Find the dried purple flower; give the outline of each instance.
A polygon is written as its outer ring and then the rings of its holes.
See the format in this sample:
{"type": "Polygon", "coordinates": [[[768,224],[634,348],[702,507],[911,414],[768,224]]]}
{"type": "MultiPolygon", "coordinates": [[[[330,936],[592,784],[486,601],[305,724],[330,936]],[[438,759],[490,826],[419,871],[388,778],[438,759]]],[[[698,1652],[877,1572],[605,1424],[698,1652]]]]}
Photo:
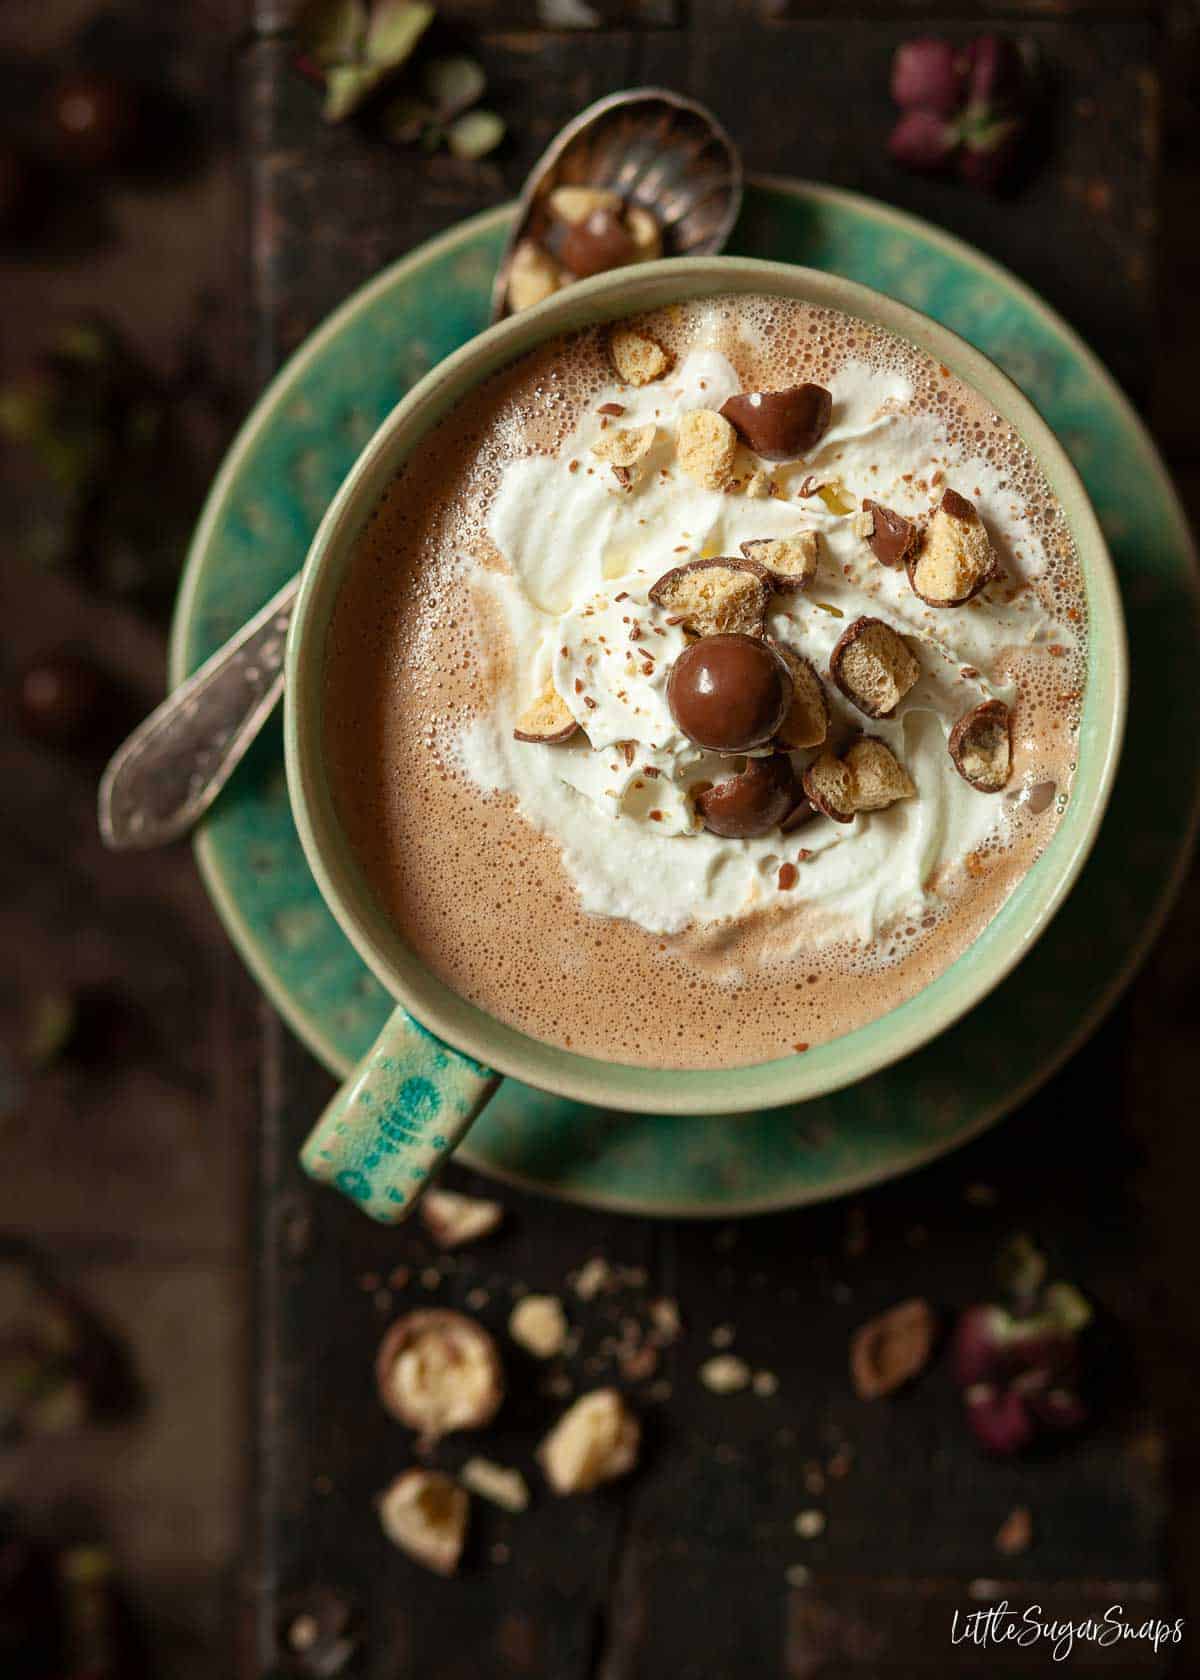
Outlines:
{"type": "Polygon", "coordinates": [[[965,1399],[968,1424],[981,1447],[998,1456],[1012,1456],[1027,1449],[1035,1438],[1036,1426],[1023,1396],[1013,1390],[1004,1390],[987,1383],[975,1385],[966,1392],[965,1399]]]}
{"type": "Polygon", "coordinates": [[[902,44],[894,55],[891,76],[891,95],[896,104],[904,110],[919,110],[947,117],[954,115],[963,103],[966,59],[953,43],[938,37],[920,37],[902,44]]]}
{"type": "MultiPolygon", "coordinates": [[[[1087,1412],[1077,1390],[1080,1376],[1079,1336],[1092,1320],[1092,1308],[1074,1286],[1060,1282],[1043,1289],[1032,1281],[1042,1274],[1027,1264],[1012,1279],[1023,1286],[1014,1296],[1019,1310],[998,1303],[974,1304],[961,1313],[954,1332],[953,1359],[955,1381],[963,1392],[969,1427],[986,1451],[1005,1455],[1023,1451],[1045,1433],[1064,1433],[1086,1422],[1087,1412]]],[[[1014,1244],[1006,1252],[1006,1276],[1010,1271],[1014,1244]]],[[[1028,1255],[1040,1260],[1032,1246],[1026,1243],[1028,1255]]]]}
{"type": "Polygon", "coordinates": [[[891,155],[905,167],[920,171],[938,171],[955,163],[961,179],[984,189],[996,188],[1010,171],[1019,149],[1032,90],[1029,51],[1023,43],[995,34],[976,37],[964,49],[938,37],[922,37],[905,43],[895,52],[890,91],[902,114],[888,142],[891,155]]]}

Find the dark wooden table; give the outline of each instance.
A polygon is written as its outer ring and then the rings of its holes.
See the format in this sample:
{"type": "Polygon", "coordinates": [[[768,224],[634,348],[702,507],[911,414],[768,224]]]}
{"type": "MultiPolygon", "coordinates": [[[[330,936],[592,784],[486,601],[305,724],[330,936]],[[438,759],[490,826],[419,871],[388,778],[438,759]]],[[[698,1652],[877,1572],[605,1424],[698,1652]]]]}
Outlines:
{"type": "MultiPolygon", "coordinates": [[[[301,1611],[344,1605],[362,1638],[344,1670],[372,1677],[716,1680],[741,1675],[922,1677],[1043,1672],[1046,1654],[951,1645],[951,1618],[1002,1597],[1061,1619],[1124,1604],[1132,1621],[1194,1604],[1195,1444],[1190,1387],[1198,1324],[1188,1292],[1195,1175],[1195,890],[1132,992],[1086,1050],[1014,1118],[951,1159],[853,1202],[721,1227],[599,1215],[507,1190],[504,1233],[447,1263],[417,1227],[385,1232],[300,1176],[295,1151],[332,1083],[273,1017],[264,1016],[257,1190],[256,1462],[243,1646],[245,1674],[335,1672],[288,1652],[287,1630],[301,1611]],[[613,1377],[603,1338],[654,1294],[678,1300],[687,1331],[639,1394],[648,1441],[639,1473],[593,1499],[553,1501],[530,1466],[531,1449],[560,1405],[531,1361],[511,1352],[512,1397],[483,1451],[524,1468],[536,1490],[533,1510],[511,1517],[477,1502],[467,1565],[450,1583],[420,1572],[382,1538],[371,1503],[409,1459],[409,1441],[374,1399],[371,1359],[384,1324],[411,1303],[481,1300],[480,1317],[501,1333],[514,1296],[529,1288],[561,1293],[586,1334],[573,1376],[581,1388],[613,1377]],[[1023,1229],[1100,1304],[1111,1369],[1093,1430],[1044,1462],[987,1463],[970,1444],[944,1361],[890,1402],[857,1401],[847,1375],[847,1339],[858,1322],[908,1295],[925,1295],[945,1312],[987,1295],[999,1243],[1023,1229]],[[776,1395],[714,1396],[696,1376],[721,1326],[736,1330],[735,1351],[779,1378],[776,1395]],[[592,1255],[645,1272],[645,1285],[579,1303],[566,1276],[592,1255]],[[1015,1558],[997,1554],[995,1530],[1016,1505],[1032,1511],[1034,1543],[1015,1558]],[[793,1529],[799,1511],[820,1511],[825,1531],[804,1540],[793,1529]]],[[[1195,209],[1194,132],[1186,117],[1190,8],[1060,0],[926,7],[863,0],[839,9],[792,0],[603,0],[596,29],[546,29],[536,0],[458,0],[442,8],[474,43],[513,133],[499,161],[471,166],[389,152],[353,130],[321,127],[314,91],[293,73],[283,0],[261,0],[239,62],[251,237],[256,378],[261,381],[349,290],[423,238],[513,191],[552,130],[587,101],[620,86],[664,82],[709,101],[742,143],[749,167],[850,185],[930,217],[1013,267],[1085,334],[1141,405],[1151,405],[1185,475],[1197,460],[1185,371],[1196,366],[1196,338],[1184,306],[1197,248],[1177,213],[1160,238],[1161,93],[1169,92],[1167,207],[1195,209]],[[943,9],[936,26],[963,39],[991,23],[1028,32],[1042,45],[1055,82],[1047,160],[1018,196],[996,200],[897,172],[884,157],[891,49],[943,9]]],[[[1078,1646],[1074,1669],[1165,1673],[1172,1658],[1078,1646]]],[[[438,1454],[451,1469],[474,1449],[466,1436],[438,1454]]],[[[448,1183],[490,1190],[452,1167],[448,1183]]]]}

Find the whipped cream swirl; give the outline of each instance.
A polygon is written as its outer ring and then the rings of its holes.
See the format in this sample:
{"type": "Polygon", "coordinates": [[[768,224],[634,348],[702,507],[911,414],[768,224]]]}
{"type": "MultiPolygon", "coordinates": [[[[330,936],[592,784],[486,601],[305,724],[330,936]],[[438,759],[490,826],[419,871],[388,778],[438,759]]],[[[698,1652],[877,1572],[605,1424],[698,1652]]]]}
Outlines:
{"type": "MultiPolygon", "coordinates": [[[[714,350],[696,350],[665,381],[601,393],[557,455],[514,460],[503,470],[487,528],[507,570],[477,572],[502,607],[511,645],[512,686],[459,739],[459,762],[481,788],[513,795],[524,818],[555,841],[584,908],[665,934],[786,904],[797,943],[871,939],[899,917],[920,914],[934,872],[964,864],[1005,822],[1004,801],[976,791],[953,772],[945,744],[955,719],[982,698],[1014,699],[1001,656],[1013,648],[1074,639],[1048,616],[1032,590],[940,613],[925,607],[899,575],[877,564],[848,514],[811,493],[811,480],[835,484],[851,509],[866,495],[913,517],[928,508],[931,482],[959,484],[985,517],[1011,584],[1036,575],[1045,564],[1038,536],[987,460],[955,458],[937,416],[913,410],[905,376],[851,362],[832,379],[833,422],[816,450],[797,466],[768,467],[779,493],[764,499],[701,488],[686,477],[673,457],[673,428],[686,410],[719,406],[740,387],[731,363],[714,350]],[[738,762],[699,750],[681,734],[667,707],[665,682],[686,638],[647,594],[664,571],[698,555],[738,554],[742,541],[817,529],[824,540],[820,571],[805,594],[773,596],[767,631],[801,650],[825,676],[831,650],[848,623],[864,612],[884,619],[908,639],[923,672],[893,717],[866,726],[893,750],[917,785],[917,797],[839,826],[820,816],[792,838],[724,839],[700,829],[686,789],[697,780],[715,781],[738,762]],[[622,427],[655,426],[655,440],[631,488],[625,490],[591,449],[604,433],[596,408],[610,399],[623,405],[622,427]],[[541,748],[512,741],[515,716],[550,681],[583,731],[566,746],[541,748]],[[803,847],[802,881],[785,892],[778,867],[803,847]]],[[[828,682],[835,734],[846,737],[866,722],[828,682]]]]}

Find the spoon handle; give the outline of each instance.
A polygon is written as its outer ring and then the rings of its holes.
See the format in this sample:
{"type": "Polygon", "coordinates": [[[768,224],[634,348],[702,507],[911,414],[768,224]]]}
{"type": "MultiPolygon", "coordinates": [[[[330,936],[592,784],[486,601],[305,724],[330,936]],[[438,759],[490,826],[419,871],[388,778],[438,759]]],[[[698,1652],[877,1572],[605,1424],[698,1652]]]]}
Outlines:
{"type": "Polygon", "coordinates": [[[99,788],[99,827],[104,844],[113,850],[148,849],[183,836],[210,807],[283,695],[285,640],[299,584],[298,574],[145,720],[120,747],[108,765],[99,788]]]}

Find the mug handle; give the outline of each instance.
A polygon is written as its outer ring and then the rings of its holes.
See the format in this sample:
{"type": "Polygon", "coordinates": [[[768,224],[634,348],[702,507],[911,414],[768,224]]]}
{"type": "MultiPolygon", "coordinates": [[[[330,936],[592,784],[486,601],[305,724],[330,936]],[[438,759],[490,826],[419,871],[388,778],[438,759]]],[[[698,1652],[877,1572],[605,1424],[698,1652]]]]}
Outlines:
{"type": "Polygon", "coordinates": [[[301,1149],[300,1160],[305,1171],[313,1180],[333,1185],[378,1222],[393,1224],[406,1219],[445,1154],[452,1150],[495,1091],[501,1076],[445,1044],[398,1007],[391,1014],[370,1050],[329,1103],[301,1149]]]}

